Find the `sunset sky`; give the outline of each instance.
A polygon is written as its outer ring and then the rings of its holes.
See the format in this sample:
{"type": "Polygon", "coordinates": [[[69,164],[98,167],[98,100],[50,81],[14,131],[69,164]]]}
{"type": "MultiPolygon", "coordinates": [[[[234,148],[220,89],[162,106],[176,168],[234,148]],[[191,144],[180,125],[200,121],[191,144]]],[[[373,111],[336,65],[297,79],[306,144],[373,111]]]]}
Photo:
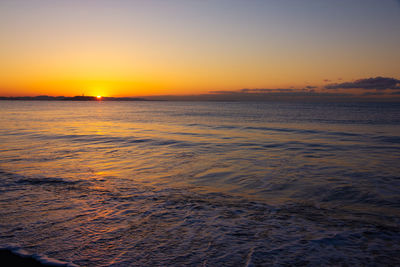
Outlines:
{"type": "Polygon", "coordinates": [[[400,87],[400,1],[390,0],[223,0],[158,0],[135,1],[121,0],[1,0],[0,8],[0,96],[24,96],[47,95],[57,96],[92,95],[117,96],[180,95],[218,93],[226,91],[261,90],[267,91],[277,89],[303,90],[308,89],[318,92],[339,92],[347,90],[374,93],[383,91],[398,94],[400,87]]]}

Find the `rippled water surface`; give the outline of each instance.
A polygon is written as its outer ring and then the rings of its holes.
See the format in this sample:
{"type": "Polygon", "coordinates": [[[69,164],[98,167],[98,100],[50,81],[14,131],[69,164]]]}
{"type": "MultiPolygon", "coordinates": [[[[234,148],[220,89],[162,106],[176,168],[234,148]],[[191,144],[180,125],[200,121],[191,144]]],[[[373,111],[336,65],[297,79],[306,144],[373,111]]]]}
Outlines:
{"type": "Polygon", "coordinates": [[[400,265],[400,104],[344,103],[340,104],[292,103],[122,102],[48,102],[0,101],[0,247],[22,247],[26,252],[85,266],[129,265],[134,266],[238,266],[293,265],[400,265]]]}

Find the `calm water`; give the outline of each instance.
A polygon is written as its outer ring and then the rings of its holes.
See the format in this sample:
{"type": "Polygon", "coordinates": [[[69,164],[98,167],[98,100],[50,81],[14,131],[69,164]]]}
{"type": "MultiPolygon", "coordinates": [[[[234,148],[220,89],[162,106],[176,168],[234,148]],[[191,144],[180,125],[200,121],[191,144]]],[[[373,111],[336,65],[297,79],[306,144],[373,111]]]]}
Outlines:
{"type": "Polygon", "coordinates": [[[400,263],[400,104],[209,103],[177,102],[14,102],[0,101],[0,247],[19,247],[31,254],[36,254],[85,266],[123,265],[140,266],[253,266],[276,265],[395,265],[400,263]]]}

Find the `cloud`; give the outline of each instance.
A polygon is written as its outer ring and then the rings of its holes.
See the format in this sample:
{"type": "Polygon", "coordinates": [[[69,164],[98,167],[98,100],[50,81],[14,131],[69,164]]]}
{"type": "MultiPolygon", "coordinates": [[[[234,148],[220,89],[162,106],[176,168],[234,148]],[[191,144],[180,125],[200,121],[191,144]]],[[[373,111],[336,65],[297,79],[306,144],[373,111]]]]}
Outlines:
{"type": "MultiPolygon", "coordinates": [[[[243,89],[242,89],[234,91],[228,91],[230,90],[224,91],[209,91],[209,93],[214,94],[258,94],[263,93],[261,94],[270,93],[280,93],[297,92],[304,91],[304,89],[283,88],[256,88],[248,89],[250,88],[245,88],[243,89]]],[[[308,88],[311,89],[311,88],[312,87],[308,88]]]]}
{"type": "Polygon", "coordinates": [[[387,94],[384,92],[366,92],[361,95],[366,96],[382,96],[387,94]]]}
{"type": "MultiPolygon", "coordinates": [[[[398,102],[400,99],[400,90],[373,90],[375,91],[368,90],[361,93],[337,91],[319,90],[324,88],[310,86],[306,86],[303,88],[247,88],[235,90],[214,90],[204,94],[192,95],[170,95],[148,96],[144,97],[147,99],[154,100],[194,101],[286,101],[293,102],[297,101],[316,102],[367,101],[371,101],[371,99],[378,101],[391,101],[398,102]]],[[[368,83],[368,78],[363,80],[355,81],[352,86],[360,86],[360,84],[374,84],[371,82],[368,83]]],[[[373,87],[375,88],[383,88],[382,83],[378,86],[373,87]]],[[[387,80],[392,78],[383,78],[387,80]]]]}
{"type": "Polygon", "coordinates": [[[329,101],[369,101],[372,99],[386,101],[399,101],[400,91],[400,80],[395,78],[381,77],[361,79],[351,82],[328,84],[323,87],[308,85],[301,88],[290,87],[282,88],[246,88],[235,90],[214,90],[204,94],[180,96],[165,96],[158,99],[185,100],[227,101],[329,101]],[[326,90],[327,89],[365,89],[363,93],[326,90]]]}
{"type": "Polygon", "coordinates": [[[298,100],[307,101],[321,101],[337,99],[345,99],[356,95],[345,93],[316,92],[315,89],[319,87],[313,86],[307,86],[303,88],[247,88],[236,90],[232,90],[220,91],[222,90],[209,91],[208,94],[204,94],[195,96],[188,96],[184,99],[194,99],[224,101],[282,101],[294,101],[298,100]]]}
{"type": "Polygon", "coordinates": [[[316,86],[307,86],[303,89],[308,90],[313,90],[317,88],[316,86]]]}
{"type": "Polygon", "coordinates": [[[325,86],[326,89],[355,89],[376,90],[399,89],[400,91],[400,80],[394,78],[382,77],[377,77],[373,78],[369,78],[357,80],[353,82],[348,82],[336,84],[330,84],[325,86]]]}
{"type": "Polygon", "coordinates": [[[237,91],[226,91],[221,90],[217,91],[209,91],[209,93],[214,94],[236,94],[241,92],[237,91]]]}
{"type": "Polygon", "coordinates": [[[235,91],[210,91],[210,93],[292,93],[305,92],[312,91],[318,87],[315,86],[307,86],[301,89],[291,88],[256,88],[250,89],[246,88],[235,91]]]}
{"type": "Polygon", "coordinates": [[[295,89],[290,89],[292,88],[286,89],[288,88],[283,89],[279,88],[275,89],[264,88],[258,89],[260,88],[250,89],[244,88],[246,89],[241,89],[240,92],[245,93],[261,93],[278,92],[289,92],[298,91],[295,89]]]}

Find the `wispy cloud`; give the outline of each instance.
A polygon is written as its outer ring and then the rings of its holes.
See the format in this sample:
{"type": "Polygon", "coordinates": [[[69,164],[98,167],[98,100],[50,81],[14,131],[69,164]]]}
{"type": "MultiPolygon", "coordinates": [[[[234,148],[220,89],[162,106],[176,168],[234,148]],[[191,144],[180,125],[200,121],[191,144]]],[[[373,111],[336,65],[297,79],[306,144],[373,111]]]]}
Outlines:
{"type": "Polygon", "coordinates": [[[387,94],[384,92],[366,92],[361,95],[366,96],[382,96],[387,94]]]}
{"type": "Polygon", "coordinates": [[[216,90],[208,91],[208,93],[195,95],[165,95],[144,97],[153,100],[169,100],[202,101],[328,101],[369,101],[372,99],[386,101],[399,101],[400,91],[400,80],[395,78],[381,77],[369,78],[356,80],[352,82],[337,83],[324,86],[318,86],[308,85],[303,87],[271,88],[246,88],[234,90],[216,90]],[[330,89],[363,89],[363,92],[328,90],[330,89]]]}
{"type": "Polygon", "coordinates": [[[325,86],[326,89],[355,89],[376,90],[385,90],[392,89],[399,90],[400,88],[400,80],[394,78],[382,77],[376,77],[374,78],[369,78],[357,80],[353,82],[349,82],[332,84],[325,86]]]}
{"type": "Polygon", "coordinates": [[[286,100],[290,101],[299,100],[326,100],[330,99],[347,98],[355,95],[348,93],[328,92],[317,92],[315,89],[319,87],[313,86],[306,86],[303,88],[247,88],[236,90],[222,90],[211,91],[207,94],[200,95],[194,96],[199,99],[211,100],[244,101],[258,101],[281,100],[286,100]]]}
{"type": "Polygon", "coordinates": [[[291,92],[296,91],[295,89],[287,88],[276,88],[278,89],[261,88],[250,89],[244,88],[246,89],[241,89],[240,92],[245,93],[263,93],[280,92],[291,92]]]}
{"type": "Polygon", "coordinates": [[[312,92],[318,87],[314,86],[305,86],[307,87],[301,89],[289,88],[250,88],[252,89],[246,88],[234,91],[229,91],[231,90],[225,91],[209,91],[209,93],[214,94],[262,94],[283,93],[287,93],[312,92]]]}

